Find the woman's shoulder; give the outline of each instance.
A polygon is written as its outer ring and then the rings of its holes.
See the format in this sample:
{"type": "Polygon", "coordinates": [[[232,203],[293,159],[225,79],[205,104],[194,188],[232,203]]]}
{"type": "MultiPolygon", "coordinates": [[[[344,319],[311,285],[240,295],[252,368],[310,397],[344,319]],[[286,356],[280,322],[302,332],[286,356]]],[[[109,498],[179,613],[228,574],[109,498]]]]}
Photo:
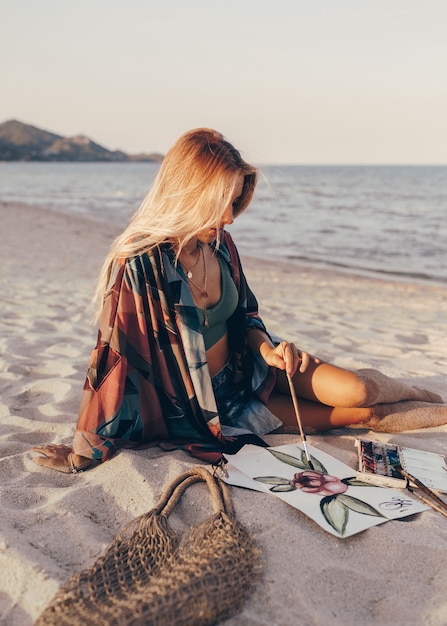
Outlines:
{"type": "Polygon", "coordinates": [[[131,253],[127,255],[118,255],[113,259],[113,263],[119,266],[132,264],[139,260],[146,259],[158,258],[164,253],[171,253],[171,247],[167,244],[161,244],[148,247],[141,247],[141,249],[136,249],[131,253]]]}
{"type": "Polygon", "coordinates": [[[223,232],[222,239],[223,244],[228,247],[236,248],[236,245],[231,235],[228,231],[224,230],[223,232]]]}
{"type": "Polygon", "coordinates": [[[231,235],[226,231],[224,231],[222,236],[221,243],[219,250],[223,255],[229,264],[233,278],[238,289],[239,289],[241,280],[241,274],[243,273],[238,251],[231,235]]]}
{"type": "Polygon", "coordinates": [[[219,242],[215,241],[212,245],[216,251],[228,261],[228,262],[233,263],[236,258],[238,257],[237,248],[231,235],[226,231],[224,231],[221,238],[219,242]]]}
{"type": "Polygon", "coordinates": [[[148,261],[151,262],[151,259],[157,256],[160,257],[160,247],[156,247],[151,249],[143,249],[137,252],[134,252],[130,255],[118,255],[113,258],[111,262],[110,277],[109,284],[113,283],[118,278],[122,278],[123,274],[130,272],[133,273],[138,272],[141,267],[147,265],[148,261]]]}
{"type": "Polygon", "coordinates": [[[233,265],[240,265],[240,258],[239,254],[238,249],[230,233],[224,231],[222,238],[222,242],[224,246],[230,262],[233,265]]]}

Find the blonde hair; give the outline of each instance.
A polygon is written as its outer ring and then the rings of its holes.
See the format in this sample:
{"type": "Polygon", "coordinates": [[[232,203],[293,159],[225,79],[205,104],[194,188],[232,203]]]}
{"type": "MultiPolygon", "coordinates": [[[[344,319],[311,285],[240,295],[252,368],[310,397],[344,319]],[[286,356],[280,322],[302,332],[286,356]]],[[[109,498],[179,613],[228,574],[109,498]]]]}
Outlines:
{"type": "Polygon", "coordinates": [[[103,299],[107,289],[113,261],[117,258],[129,258],[148,251],[164,242],[174,243],[178,257],[184,245],[191,241],[200,231],[215,227],[219,230],[220,220],[233,195],[242,174],[244,178],[243,190],[233,207],[233,216],[237,216],[244,211],[252,199],[258,176],[257,169],[244,161],[237,149],[218,132],[212,129],[202,128],[186,132],[178,139],[165,156],[159,171],[148,194],[124,231],[112,244],[99,276],[94,301],[98,308],[97,317],[99,317],[103,299]]]}

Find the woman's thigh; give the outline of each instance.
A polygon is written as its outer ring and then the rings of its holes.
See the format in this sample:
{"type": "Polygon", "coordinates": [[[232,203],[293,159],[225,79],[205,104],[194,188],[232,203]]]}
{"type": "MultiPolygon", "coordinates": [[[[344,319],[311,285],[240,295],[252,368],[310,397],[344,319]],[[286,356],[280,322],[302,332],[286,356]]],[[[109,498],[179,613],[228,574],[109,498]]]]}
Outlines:
{"type": "MultiPolygon", "coordinates": [[[[298,397],[333,407],[359,407],[365,401],[366,391],[364,383],[356,373],[324,362],[317,364],[311,361],[305,373],[296,372],[293,378],[293,383],[298,397]]],[[[289,394],[289,385],[284,371],[277,371],[276,391],[284,394],[289,394]]]]}

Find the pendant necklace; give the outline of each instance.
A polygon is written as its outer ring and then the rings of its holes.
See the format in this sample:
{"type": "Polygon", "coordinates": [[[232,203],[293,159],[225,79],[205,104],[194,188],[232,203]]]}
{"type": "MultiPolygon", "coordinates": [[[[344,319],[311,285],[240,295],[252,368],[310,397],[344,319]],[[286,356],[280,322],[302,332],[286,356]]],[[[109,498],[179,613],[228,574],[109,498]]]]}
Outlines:
{"type": "Polygon", "coordinates": [[[192,271],[197,265],[200,259],[201,254],[200,253],[202,244],[199,242],[197,246],[199,249],[199,253],[197,257],[197,259],[191,267],[187,267],[183,262],[183,264],[185,268],[188,279],[191,279],[193,275],[192,271]]]}
{"type": "MultiPolygon", "coordinates": [[[[192,279],[192,274],[190,270],[188,271],[187,275],[190,282],[200,293],[201,297],[207,301],[208,296],[207,285],[207,268],[205,256],[202,245],[200,247],[200,254],[202,258],[203,266],[204,278],[204,282],[203,287],[196,284],[192,279]]],[[[204,314],[204,320],[203,325],[207,328],[209,323],[206,303],[205,301],[205,305],[202,309],[204,314]]],[[[197,265],[197,261],[195,265],[197,265]]]]}

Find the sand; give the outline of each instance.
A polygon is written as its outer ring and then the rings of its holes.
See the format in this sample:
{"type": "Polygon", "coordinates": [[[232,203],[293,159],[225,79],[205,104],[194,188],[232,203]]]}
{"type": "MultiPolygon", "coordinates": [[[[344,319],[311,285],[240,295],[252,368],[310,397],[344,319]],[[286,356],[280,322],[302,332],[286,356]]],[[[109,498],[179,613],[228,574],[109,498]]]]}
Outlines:
{"type": "MultiPolygon", "coordinates": [[[[95,278],[115,228],[88,220],[30,207],[1,203],[1,227],[0,414],[0,623],[10,626],[30,626],[68,575],[93,563],[125,523],[151,508],[164,486],[182,471],[197,463],[184,452],[165,453],[158,449],[123,451],[97,469],[78,475],[64,475],[35,465],[29,447],[42,443],[71,441],[89,355],[97,335],[87,309],[95,278]]],[[[431,510],[401,521],[387,522],[343,541],[327,533],[300,512],[269,495],[231,487],[237,518],[250,530],[263,556],[263,577],[239,614],[224,622],[229,626],[278,625],[447,624],[447,519],[431,510]]],[[[376,367],[389,374],[436,391],[447,398],[447,288],[409,284],[301,267],[290,267],[243,258],[248,279],[261,304],[261,313],[271,330],[295,342],[300,347],[348,368],[376,367]]],[[[356,469],[355,437],[372,433],[342,429],[308,437],[310,443],[356,469]]],[[[447,427],[371,436],[435,452],[446,453],[447,427]]],[[[205,493],[198,488],[185,496],[179,511],[185,521],[202,519],[210,509],[205,493]]],[[[293,435],[271,435],[265,438],[272,446],[296,441],[293,435]]]]}

